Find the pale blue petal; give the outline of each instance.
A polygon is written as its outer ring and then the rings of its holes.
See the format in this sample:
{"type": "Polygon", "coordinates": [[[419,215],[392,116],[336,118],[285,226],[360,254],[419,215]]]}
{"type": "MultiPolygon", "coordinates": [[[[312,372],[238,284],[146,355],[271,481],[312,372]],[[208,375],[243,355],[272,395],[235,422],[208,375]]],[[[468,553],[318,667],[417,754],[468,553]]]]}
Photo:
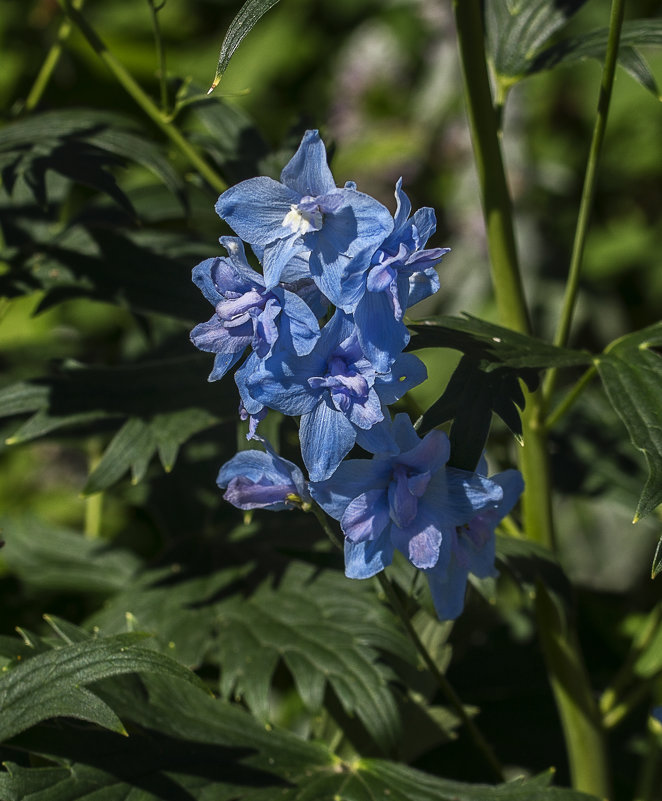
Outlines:
{"type": "Polygon", "coordinates": [[[320,329],[314,313],[304,300],[294,293],[282,288],[275,288],[274,293],[280,300],[284,315],[281,319],[281,329],[287,328],[293,347],[296,353],[301,356],[310,353],[320,337],[320,329]]]}
{"type": "Polygon", "coordinates": [[[283,226],[283,222],[292,205],[298,204],[301,198],[299,194],[271,178],[260,176],[242,182],[226,190],[219,198],[215,206],[216,211],[242,239],[252,245],[265,246],[276,239],[289,235],[291,230],[283,226]]]}
{"type": "Polygon", "coordinates": [[[386,292],[365,292],[354,313],[354,319],[359,331],[359,340],[366,356],[380,373],[386,373],[390,368],[394,360],[399,356],[410,339],[410,335],[406,327],[402,322],[395,319],[392,306],[386,292]]]}
{"type": "Polygon", "coordinates": [[[327,163],[325,148],[317,130],[309,130],[305,132],[301,143],[296,153],[282,171],[281,179],[284,184],[301,195],[316,197],[332,191],[335,187],[335,182],[327,163]]]}
{"type": "Polygon", "coordinates": [[[331,476],[354,445],[356,437],[355,429],[344,414],[329,407],[324,401],[320,401],[311,411],[301,416],[299,435],[301,444],[302,456],[310,477],[311,481],[321,481],[331,476]]]}

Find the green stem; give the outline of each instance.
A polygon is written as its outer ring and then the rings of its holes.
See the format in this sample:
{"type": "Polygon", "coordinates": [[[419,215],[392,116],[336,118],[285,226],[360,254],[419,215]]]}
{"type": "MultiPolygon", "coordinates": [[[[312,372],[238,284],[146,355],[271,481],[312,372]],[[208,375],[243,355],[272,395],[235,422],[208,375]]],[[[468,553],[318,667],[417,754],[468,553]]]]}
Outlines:
{"type": "Polygon", "coordinates": [[[158,69],[160,90],[161,106],[162,113],[167,116],[169,113],[169,108],[166,77],[166,65],[165,52],[158,19],[158,14],[165,4],[165,0],[157,7],[154,0],[148,0],[149,7],[151,12],[157,58],[159,66],[158,69]]]}
{"type": "MultiPolygon", "coordinates": [[[[84,531],[85,537],[89,539],[97,539],[101,536],[104,493],[103,491],[90,495],[85,498],[85,508],[84,531]]],[[[91,474],[100,462],[103,454],[103,449],[101,443],[96,437],[90,440],[88,447],[88,474],[91,474]]]]}
{"type": "MultiPolygon", "coordinates": [[[[457,695],[443,673],[439,669],[420,638],[392,583],[381,571],[376,577],[426,666],[435,679],[442,692],[462,721],[475,744],[498,781],[504,781],[503,769],[496,758],[491,748],[467,712],[461,700],[457,695]]],[[[324,510],[314,502],[303,507],[305,511],[310,511],[314,514],[326,535],[335,547],[343,550],[343,543],[330,526],[324,510]]]]}
{"type": "Polygon", "coordinates": [[[545,423],[547,429],[551,430],[556,424],[567,412],[572,406],[597,372],[597,368],[595,364],[586,370],[563,399],[548,416],[545,423]]]}
{"type": "MultiPolygon", "coordinates": [[[[554,343],[562,348],[567,344],[578,293],[580,275],[586,239],[596,187],[598,167],[604,139],[619,47],[620,36],[624,14],[625,0],[612,0],[609,33],[605,61],[603,69],[595,124],[587,163],[568,276],[562,308],[554,343]]],[[[552,368],[547,374],[544,385],[544,395],[546,399],[550,398],[554,390],[557,374],[556,369],[552,368]]]]}
{"type": "Polygon", "coordinates": [[[578,790],[593,794],[606,799],[609,794],[609,776],[605,734],[600,714],[587,679],[576,636],[558,601],[552,597],[542,582],[538,582],[536,590],[536,611],[539,635],[548,670],[549,677],[561,718],[573,787],[578,790]]]}
{"type": "MultiPolygon", "coordinates": [[[[26,99],[24,107],[26,111],[32,111],[39,103],[62,54],[63,45],[69,37],[72,29],[71,19],[65,18],[60,25],[57,36],[46,57],[30,91],[26,99]]],[[[72,0],[73,6],[79,11],[82,7],[85,0],[72,0]]]]}
{"type": "MultiPolygon", "coordinates": [[[[499,116],[494,107],[485,54],[484,35],[480,0],[453,0],[473,146],[481,190],[494,290],[501,323],[517,331],[530,334],[531,328],[521,280],[513,226],[513,210],[502,156],[499,131],[499,116]]],[[[524,527],[527,537],[552,549],[554,540],[548,461],[547,433],[544,425],[545,411],[542,393],[527,394],[523,418],[524,445],[520,452],[520,464],[526,487],[522,502],[524,527]]]]}
{"type": "Polygon", "coordinates": [[[227,188],[226,183],[218,174],[197,152],[187,141],[180,131],[166,118],[130,74],[108,49],[87,21],[72,4],[72,0],[59,0],[65,12],[80,30],[87,42],[111,71],[117,80],[134,100],[183,154],[215,191],[222,192],[227,188]]]}
{"type": "Polygon", "coordinates": [[[505,781],[502,767],[496,758],[491,747],[468,714],[461,700],[452,687],[429,653],[419,636],[391,581],[384,573],[380,572],[376,577],[395,611],[400,619],[414,645],[434,679],[449,703],[461,720],[474,743],[492,772],[497,781],[505,781]]]}
{"type": "Polygon", "coordinates": [[[493,283],[500,320],[505,325],[517,331],[530,333],[531,329],[520,274],[512,220],[512,204],[507,184],[498,132],[498,117],[494,107],[485,57],[484,35],[480,0],[454,0],[454,8],[469,120],[486,224],[493,283]]]}
{"type": "MultiPolygon", "coordinates": [[[[505,177],[498,126],[499,119],[494,107],[485,57],[485,44],[480,0],[453,0],[473,145],[482,195],[495,293],[501,322],[515,330],[529,334],[531,329],[519,272],[514,234],[512,205],[505,177]]],[[[546,624],[544,618],[550,616],[545,587],[538,592],[539,632],[550,680],[562,723],[574,787],[605,797],[609,785],[604,732],[574,632],[566,626],[546,624]]],[[[542,390],[526,396],[526,406],[522,416],[524,445],[520,452],[520,465],[526,488],[523,497],[523,524],[526,537],[551,548],[555,547],[546,423],[546,402],[542,390]]]]}

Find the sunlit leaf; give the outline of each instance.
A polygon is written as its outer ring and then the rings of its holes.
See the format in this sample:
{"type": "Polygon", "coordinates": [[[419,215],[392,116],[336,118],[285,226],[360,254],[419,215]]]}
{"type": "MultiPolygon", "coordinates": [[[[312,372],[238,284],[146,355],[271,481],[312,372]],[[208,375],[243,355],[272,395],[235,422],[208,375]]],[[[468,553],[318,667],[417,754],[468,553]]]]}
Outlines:
{"type": "Polygon", "coordinates": [[[247,0],[231,23],[221,47],[216,71],[210,92],[218,85],[234,53],[241,42],[263,15],[276,4],[279,0],[247,0]]]}

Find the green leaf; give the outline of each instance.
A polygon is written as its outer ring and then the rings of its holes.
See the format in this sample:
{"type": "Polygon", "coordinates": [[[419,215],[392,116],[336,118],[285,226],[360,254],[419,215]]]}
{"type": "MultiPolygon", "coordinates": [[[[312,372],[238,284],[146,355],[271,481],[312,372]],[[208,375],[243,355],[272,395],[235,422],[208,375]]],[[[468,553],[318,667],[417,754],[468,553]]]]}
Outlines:
{"type": "Polygon", "coordinates": [[[103,702],[92,696],[85,686],[105,678],[135,672],[153,673],[178,678],[200,687],[205,687],[196,676],[173,660],[157,652],[136,647],[145,635],[137,634],[124,634],[105,639],[89,640],[38,654],[30,660],[18,664],[0,677],[0,741],[6,740],[44,720],[60,716],[73,717],[116,728],[118,718],[103,702]]]}
{"type": "Polygon", "coordinates": [[[7,440],[8,444],[21,443],[66,429],[69,434],[77,429],[85,436],[91,423],[106,431],[110,425],[119,427],[84,489],[87,494],[105,490],[131,469],[134,484],[143,478],[150,460],[158,453],[165,471],[172,470],[180,447],[193,436],[236,414],[235,391],[219,392],[219,385],[211,385],[206,380],[211,361],[205,355],[130,364],[112,368],[89,368],[74,364],[66,365],[53,377],[10,386],[0,391],[0,417],[34,412],[7,440]]]}
{"type": "Polygon", "coordinates": [[[462,317],[438,316],[411,323],[407,326],[415,335],[408,346],[408,350],[429,347],[442,347],[455,349],[483,363],[483,368],[488,371],[502,367],[537,370],[552,367],[560,368],[590,364],[593,358],[589,353],[556,347],[543,341],[488,322],[464,313],[462,317]]]}
{"type": "MultiPolygon", "coordinates": [[[[636,48],[643,46],[662,46],[662,21],[658,19],[624,21],[621,32],[619,54],[619,62],[626,71],[659,99],[660,95],[658,86],[647,64],[636,48]]],[[[539,53],[529,64],[526,70],[528,75],[552,68],[561,63],[568,64],[589,58],[604,61],[609,33],[609,29],[605,27],[591,31],[583,35],[565,39],[539,53]]]]}
{"type": "Polygon", "coordinates": [[[276,4],[279,0],[247,0],[231,23],[223,41],[220,51],[216,71],[210,92],[218,85],[234,53],[241,42],[263,15],[276,4]]]}
{"type": "Polygon", "coordinates": [[[47,195],[46,173],[52,171],[74,182],[88,186],[107,195],[133,215],[133,207],[125,193],[119,188],[109,169],[133,161],[146,167],[160,179],[183,202],[182,184],[175,172],[153,142],[145,139],[135,130],[135,123],[129,123],[124,116],[88,109],[73,109],[66,111],[55,111],[33,114],[29,118],[12,122],[0,130],[0,156],[2,183],[10,193],[19,177],[23,178],[39,204],[45,206],[48,200],[47,195]]]}
{"type": "Polygon", "coordinates": [[[662,572],[662,535],[658,542],[651,570],[651,578],[654,579],[662,572]]]}
{"type": "Polygon", "coordinates": [[[40,589],[101,594],[112,594],[121,590],[132,580],[140,564],[139,559],[130,552],[111,547],[105,543],[86,539],[80,533],[46,524],[35,518],[12,518],[3,519],[0,523],[6,543],[3,556],[11,570],[28,585],[40,589]]]}
{"type": "Polygon", "coordinates": [[[592,358],[588,353],[559,348],[536,339],[465,314],[462,318],[442,316],[427,319],[410,325],[414,335],[408,346],[410,350],[426,347],[441,347],[459,350],[465,354],[456,368],[443,394],[424,414],[422,431],[453,419],[450,435],[451,445],[451,466],[474,471],[484,447],[494,410],[516,436],[521,436],[522,429],[519,410],[524,408],[525,400],[519,382],[520,378],[532,392],[539,383],[538,370],[548,367],[568,367],[590,363],[592,358]]]}
{"type": "Polygon", "coordinates": [[[627,428],[632,444],[645,454],[649,475],[640,497],[634,517],[635,522],[652,512],[662,501],[662,403],[660,399],[660,387],[662,383],[662,357],[653,348],[662,346],[662,323],[658,323],[622,338],[612,345],[597,361],[597,368],[610,402],[627,428]]]}
{"type": "Polygon", "coordinates": [[[487,41],[494,67],[499,77],[518,78],[522,77],[527,73],[530,63],[547,40],[567,22],[584,4],[587,0],[487,0],[485,4],[487,41]]]}

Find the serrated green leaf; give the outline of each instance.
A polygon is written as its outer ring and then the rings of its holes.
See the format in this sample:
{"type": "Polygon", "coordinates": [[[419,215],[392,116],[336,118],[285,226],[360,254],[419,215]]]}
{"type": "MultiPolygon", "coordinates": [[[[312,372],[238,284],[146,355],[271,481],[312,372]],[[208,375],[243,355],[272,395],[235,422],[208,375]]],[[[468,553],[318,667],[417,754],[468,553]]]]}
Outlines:
{"type": "Polygon", "coordinates": [[[394,746],[398,735],[398,718],[396,705],[388,685],[388,674],[377,660],[378,648],[415,661],[412,647],[369,587],[346,579],[340,574],[326,571],[314,579],[311,569],[296,565],[289,569],[277,592],[265,584],[249,600],[235,599],[221,605],[218,610],[220,662],[222,667],[221,690],[225,695],[240,694],[259,718],[268,719],[268,695],[272,674],[279,659],[287,666],[303,701],[312,712],[321,709],[326,684],[330,685],[347,714],[357,716],[377,743],[386,750],[394,746]]]}
{"type": "Polygon", "coordinates": [[[276,4],[279,0],[247,0],[231,23],[226,34],[220,50],[216,71],[210,92],[218,85],[234,53],[241,42],[263,15],[276,4]]]}
{"type": "Polygon", "coordinates": [[[131,418],[120,429],[116,434],[105,451],[99,463],[89,477],[83,490],[83,494],[91,494],[102,490],[110,486],[120,479],[127,470],[131,469],[133,483],[138,483],[142,478],[149,462],[156,451],[156,442],[149,424],[137,418],[131,418]]]}
{"type": "Polygon", "coordinates": [[[593,358],[588,352],[556,347],[543,341],[488,322],[465,313],[463,317],[439,316],[413,322],[408,326],[415,335],[409,345],[408,350],[429,347],[442,347],[456,349],[477,360],[483,361],[486,370],[504,367],[538,370],[550,367],[569,367],[590,364],[593,358]]]}
{"type": "Polygon", "coordinates": [[[140,563],[139,559],[130,552],[112,548],[104,543],[91,541],[78,532],[46,524],[35,518],[6,518],[0,522],[7,544],[3,555],[10,569],[29,586],[49,590],[111,594],[124,588],[135,574],[140,563]]]}
{"type": "Polygon", "coordinates": [[[74,717],[104,725],[111,721],[116,728],[117,716],[108,709],[103,709],[100,701],[91,701],[85,686],[105,678],[136,672],[154,673],[178,678],[200,687],[204,687],[197,677],[178,663],[154,651],[136,647],[145,635],[125,634],[103,639],[91,640],[66,646],[37,655],[0,676],[0,740],[4,741],[44,720],[60,716],[74,717]]]}
{"type": "MultiPolygon", "coordinates": [[[[659,99],[660,93],[656,82],[646,62],[636,48],[643,46],[662,46],[662,21],[658,19],[625,21],[621,30],[619,54],[619,62],[626,71],[659,99]]],[[[591,31],[580,36],[565,39],[540,52],[529,64],[525,72],[529,75],[552,68],[561,63],[568,64],[589,58],[603,61],[605,57],[609,33],[609,29],[605,27],[591,31]]]]}
{"type": "Polygon", "coordinates": [[[191,668],[200,665],[208,651],[216,646],[216,606],[209,599],[228,590],[241,576],[242,569],[229,569],[206,576],[187,580],[168,570],[149,571],[139,575],[125,585],[125,590],[106,602],[103,609],[86,621],[86,626],[98,628],[105,635],[127,631],[127,616],[132,618],[140,630],[152,634],[155,647],[191,668]]]}
{"type": "Polygon", "coordinates": [[[485,4],[487,41],[492,61],[497,74],[502,77],[515,78],[523,76],[532,60],[547,40],[567,22],[584,4],[587,0],[487,0],[485,4]]]}
{"type": "Polygon", "coordinates": [[[662,357],[651,348],[662,346],[662,323],[658,323],[627,336],[613,344],[597,361],[597,368],[610,402],[627,428],[632,444],[645,454],[649,475],[640,497],[634,517],[634,522],[649,514],[662,502],[662,407],[659,390],[662,383],[662,357]]]}

